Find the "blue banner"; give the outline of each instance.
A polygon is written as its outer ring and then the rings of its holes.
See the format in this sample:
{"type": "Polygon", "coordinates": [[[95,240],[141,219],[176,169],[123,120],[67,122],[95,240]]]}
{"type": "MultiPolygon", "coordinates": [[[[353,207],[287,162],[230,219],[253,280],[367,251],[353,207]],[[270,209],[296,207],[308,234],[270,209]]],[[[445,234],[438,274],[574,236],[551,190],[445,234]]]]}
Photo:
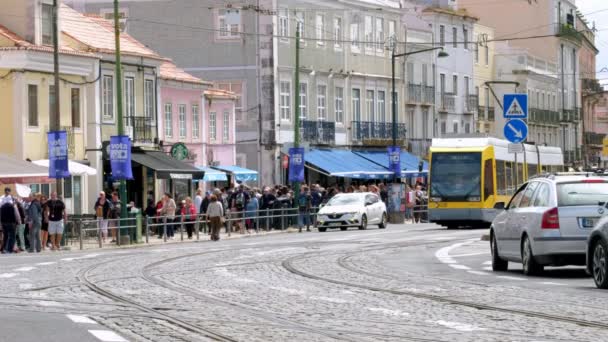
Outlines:
{"type": "Polygon", "coordinates": [[[289,182],[304,182],[304,148],[289,148],[289,182]]]}
{"type": "Polygon", "coordinates": [[[47,133],[48,143],[49,167],[49,178],[59,179],[62,178],[67,178],[71,177],[68,165],[68,150],[67,135],[66,131],[52,131],[47,133]]]}
{"type": "Polygon", "coordinates": [[[398,176],[396,177],[401,177],[401,173],[400,152],[400,147],[398,146],[389,146],[388,149],[388,156],[389,161],[388,170],[394,173],[398,176]]]}
{"type": "Polygon", "coordinates": [[[112,179],[114,180],[133,179],[131,163],[131,142],[128,136],[111,136],[110,141],[110,159],[112,174],[112,179]]]}

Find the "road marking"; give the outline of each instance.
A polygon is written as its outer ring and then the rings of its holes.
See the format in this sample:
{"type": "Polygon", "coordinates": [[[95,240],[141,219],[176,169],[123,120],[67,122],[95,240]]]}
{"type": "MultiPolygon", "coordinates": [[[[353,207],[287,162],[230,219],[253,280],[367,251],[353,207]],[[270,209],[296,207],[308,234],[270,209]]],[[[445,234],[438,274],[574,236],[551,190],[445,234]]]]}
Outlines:
{"type": "Polygon", "coordinates": [[[282,292],[293,294],[305,295],[306,293],[305,291],[288,288],[283,287],[271,286],[270,289],[276,290],[282,292]]]}
{"type": "Polygon", "coordinates": [[[507,276],[497,276],[497,278],[505,279],[510,280],[525,281],[529,279],[519,277],[507,276]]]}
{"type": "Polygon", "coordinates": [[[473,256],[487,254],[486,252],[479,252],[475,253],[461,254],[454,255],[450,255],[450,257],[455,258],[462,257],[473,256]]]}
{"type": "Polygon", "coordinates": [[[56,264],[58,262],[41,262],[36,264],[36,265],[40,266],[44,266],[56,264]]]}
{"type": "Polygon", "coordinates": [[[472,325],[463,323],[446,321],[440,320],[440,321],[433,322],[435,323],[458,331],[464,332],[468,332],[484,330],[486,329],[482,328],[472,325]]]}
{"type": "Polygon", "coordinates": [[[35,269],[35,267],[20,267],[22,268],[18,268],[13,271],[22,272],[27,272],[35,269]]]}
{"type": "Polygon", "coordinates": [[[549,282],[540,282],[540,284],[549,285],[562,286],[566,286],[568,285],[563,283],[549,282]]]}
{"type": "Polygon", "coordinates": [[[492,271],[493,270],[491,266],[487,266],[489,267],[483,267],[483,270],[490,271],[492,271]]]}
{"type": "Polygon", "coordinates": [[[75,323],[92,324],[96,324],[98,323],[94,321],[86,316],[80,315],[75,315],[67,314],[66,316],[75,323]]]}
{"type": "Polygon", "coordinates": [[[490,275],[490,273],[479,271],[470,270],[466,272],[477,275],[486,275],[484,276],[490,275]]]}
{"type": "Polygon", "coordinates": [[[447,265],[455,269],[466,270],[470,270],[470,268],[466,266],[457,264],[451,264],[447,265]]]}
{"type": "Polygon", "coordinates": [[[486,261],[482,264],[485,265],[491,265],[492,263],[492,261],[486,261]]]}
{"type": "Polygon", "coordinates": [[[343,300],[343,299],[327,297],[319,296],[313,296],[308,298],[315,300],[323,301],[340,304],[352,303],[351,301],[343,300]]]}
{"type": "Polygon", "coordinates": [[[14,273],[2,273],[4,274],[0,274],[0,278],[11,278],[16,276],[18,274],[14,273]]]}
{"type": "Polygon", "coordinates": [[[104,342],[128,342],[128,341],[117,334],[111,331],[105,330],[89,330],[89,334],[90,333],[100,340],[104,342]]]}
{"type": "Polygon", "coordinates": [[[476,239],[471,239],[464,242],[457,243],[440,249],[435,253],[435,257],[441,262],[447,264],[452,264],[456,263],[452,257],[449,253],[454,249],[458,248],[471,243],[478,241],[477,237],[476,239]]]}
{"type": "Polygon", "coordinates": [[[400,310],[394,310],[382,308],[367,308],[368,310],[373,312],[377,312],[390,316],[409,316],[410,314],[406,312],[404,312],[400,310]]]}
{"type": "Polygon", "coordinates": [[[65,261],[69,261],[67,262],[72,261],[78,259],[76,258],[64,258],[60,260],[65,261]]]}

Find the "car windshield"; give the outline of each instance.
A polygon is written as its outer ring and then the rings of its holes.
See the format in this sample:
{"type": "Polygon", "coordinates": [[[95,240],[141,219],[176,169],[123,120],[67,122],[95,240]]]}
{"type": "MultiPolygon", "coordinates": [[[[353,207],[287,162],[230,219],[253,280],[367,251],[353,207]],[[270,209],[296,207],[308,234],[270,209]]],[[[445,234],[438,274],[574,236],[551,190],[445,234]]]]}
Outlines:
{"type": "Polygon", "coordinates": [[[444,201],[463,201],[470,197],[479,197],[481,194],[481,153],[475,152],[467,152],[465,153],[433,153],[431,162],[430,179],[431,186],[430,193],[430,197],[439,197],[444,201]]]}
{"type": "Polygon", "coordinates": [[[584,183],[586,182],[574,182],[572,183],[562,183],[557,185],[558,206],[597,206],[599,202],[604,202],[608,201],[608,182],[584,183]]]}
{"type": "Polygon", "coordinates": [[[330,200],[328,201],[327,206],[334,206],[355,205],[362,205],[364,201],[363,196],[357,195],[337,195],[330,200]]]}

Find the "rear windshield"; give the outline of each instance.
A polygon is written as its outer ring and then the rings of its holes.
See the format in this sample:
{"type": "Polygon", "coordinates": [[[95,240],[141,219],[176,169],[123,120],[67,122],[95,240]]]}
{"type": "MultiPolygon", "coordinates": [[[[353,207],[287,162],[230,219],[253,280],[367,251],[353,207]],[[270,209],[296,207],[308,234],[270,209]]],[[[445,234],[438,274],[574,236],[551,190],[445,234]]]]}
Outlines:
{"type": "Polygon", "coordinates": [[[599,202],[604,202],[608,201],[608,183],[563,183],[557,185],[558,206],[597,206],[599,202]]]}

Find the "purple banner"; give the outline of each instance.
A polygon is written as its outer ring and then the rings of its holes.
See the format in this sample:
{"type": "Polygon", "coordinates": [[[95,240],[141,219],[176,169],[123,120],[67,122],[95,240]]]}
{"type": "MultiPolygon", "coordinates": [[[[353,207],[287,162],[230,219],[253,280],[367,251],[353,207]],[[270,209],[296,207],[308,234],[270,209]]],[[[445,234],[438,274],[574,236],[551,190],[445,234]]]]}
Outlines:
{"type": "Polygon", "coordinates": [[[109,152],[112,174],[112,179],[114,180],[133,179],[131,163],[131,142],[128,136],[110,136],[110,145],[109,152]]]}
{"type": "Polygon", "coordinates": [[[49,178],[59,179],[71,177],[68,165],[68,150],[67,135],[66,131],[53,131],[47,133],[48,143],[49,167],[49,178]]]}
{"type": "Polygon", "coordinates": [[[401,173],[400,152],[400,147],[398,146],[389,146],[388,149],[388,157],[389,161],[388,170],[396,174],[397,177],[401,177],[401,173]]]}
{"type": "Polygon", "coordinates": [[[289,182],[304,182],[304,148],[289,148],[289,182]]]}

